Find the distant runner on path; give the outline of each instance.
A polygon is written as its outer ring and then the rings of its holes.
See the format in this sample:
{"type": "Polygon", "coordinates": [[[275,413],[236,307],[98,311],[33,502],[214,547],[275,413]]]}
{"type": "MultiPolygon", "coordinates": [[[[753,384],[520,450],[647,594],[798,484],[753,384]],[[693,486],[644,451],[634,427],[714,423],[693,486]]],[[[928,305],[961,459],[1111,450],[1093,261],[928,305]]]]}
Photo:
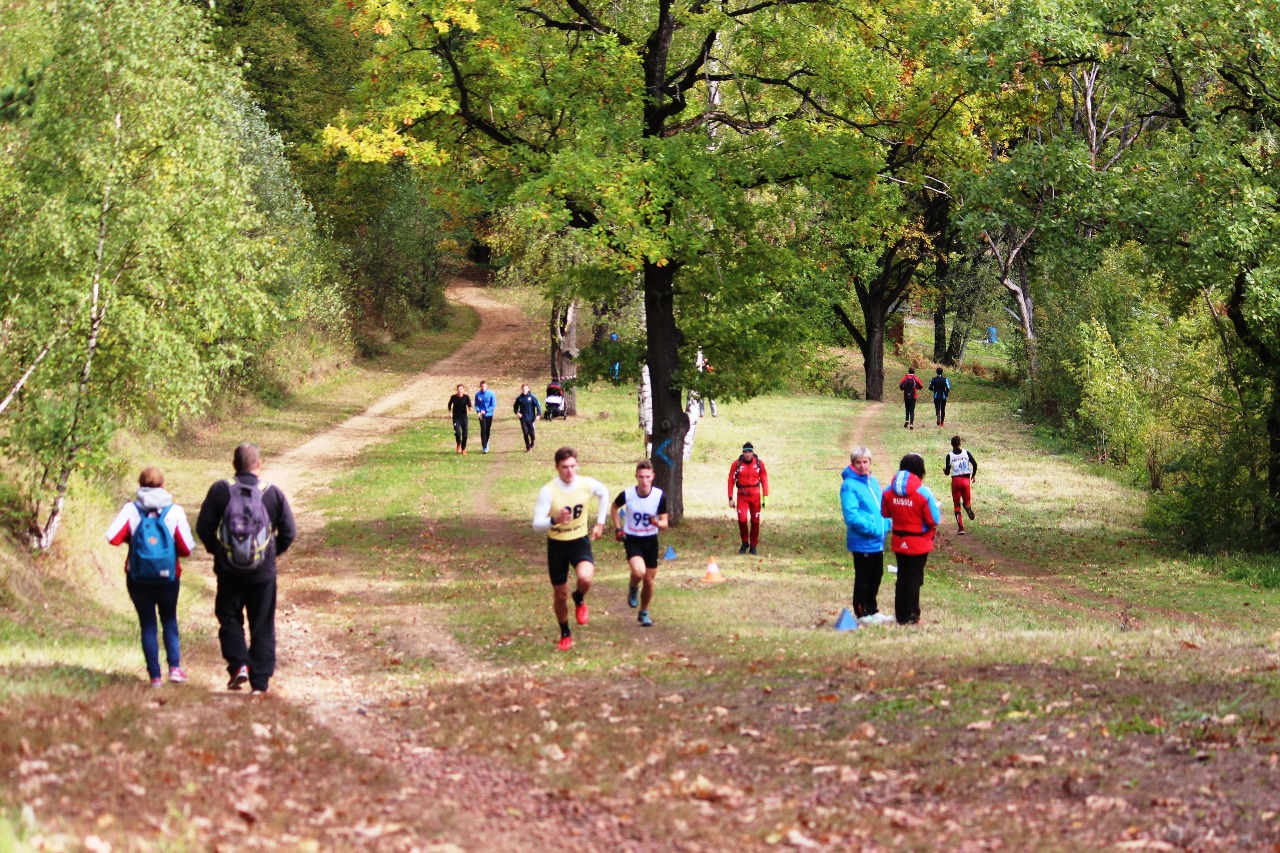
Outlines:
{"type": "Polygon", "coordinates": [[[951,489],[954,511],[958,527],[958,536],[966,533],[961,515],[961,507],[972,521],[976,517],[972,508],[971,485],[976,476],[977,466],[976,460],[970,452],[961,448],[962,438],[957,434],[951,438],[952,451],[944,457],[944,474],[951,475],[951,489]]]}
{"type": "Polygon", "coordinates": [[[640,460],[635,469],[636,484],[620,493],[613,503],[619,536],[623,539],[626,558],[631,574],[627,601],[631,608],[640,607],[638,622],[643,627],[651,627],[653,623],[649,610],[654,590],[659,554],[659,531],[668,528],[668,510],[666,497],[662,489],[653,486],[654,470],[650,460],[640,460]]]}
{"type": "Polygon", "coordinates": [[[561,638],[557,646],[560,651],[568,651],[574,645],[568,622],[568,572],[573,567],[576,577],[576,588],[572,595],[575,605],[575,615],[578,625],[588,625],[589,617],[585,596],[590,588],[594,570],[591,541],[601,537],[609,512],[609,494],[607,488],[597,480],[577,474],[577,453],[572,448],[562,447],[554,453],[557,476],[541,489],[534,510],[532,522],[533,530],[548,534],[547,560],[553,595],[554,611],[561,630],[561,638]],[[588,534],[588,506],[593,495],[597,500],[597,521],[588,534]]]}
{"type": "Polygon", "coordinates": [[[898,386],[904,395],[905,416],[904,421],[904,428],[914,429],[914,418],[918,392],[925,387],[915,374],[914,367],[910,367],[907,374],[900,381],[898,386]]]}
{"type": "Polygon", "coordinates": [[[951,388],[949,380],[943,375],[945,370],[939,366],[936,370],[936,376],[931,379],[928,388],[933,395],[936,425],[941,426],[945,425],[946,407],[947,399],[951,388]]]}
{"type": "Polygon", "coordinates": [[[456,453],[465,454],[468,436],[468,413],[472,408],[471,400],[464,385],[458,384],[454,395],[449,400],[447,406],[451,414],[456,444],[456,453]]]}
{"type": "Polygon", "coordinates": [[[513,402],[513,411],[518,417],[527,453],[532,450],[536,441],[536,435],[535,424],[541,413],[541,406],[537,398],[531,394],[528,384],[521,384],[521,394],[513,402]]]}
{"type": "Polygon", "coordinates": [[[738,522],[741,543],[738,554],[750,552],[753,556],[757,553],[762,509],[766,505],[769,492],[768,475],[762,461],[755,455],[752,443],[748,442],[743,445],[741,456],[732,463],[728,478],[728,498],[730,508],[737,508],[738,522]]]}
{"type": "Polygon", "coordinates": [[[487,381],[481,380],[479,384],[479,389],[474,399],[474,408],[479,420],[482,449],[482,453],[488,454],[493,419],[496,412],[496,395],[488,388],[487,381]]]}

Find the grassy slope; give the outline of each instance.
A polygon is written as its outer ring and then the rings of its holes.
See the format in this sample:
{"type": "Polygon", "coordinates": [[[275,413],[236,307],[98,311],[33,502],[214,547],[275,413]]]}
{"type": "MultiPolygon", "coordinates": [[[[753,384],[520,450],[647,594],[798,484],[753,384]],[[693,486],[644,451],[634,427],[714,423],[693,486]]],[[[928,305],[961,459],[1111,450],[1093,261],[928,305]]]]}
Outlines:
{"type": "MultiPolygon", "coordinates": [[[[552,475],[549,450],[563,443],[579,448],[582,471],[619,490],[641,450],[631,394],[603,387],[582,395],[578,420],[542,426],[538,454],[506,453],[519,444],[513,430],[496,438],[493,456],[457,458],[443,423],[412,429],[365,457],[326,506],[346,531],[354,506],[397,528],[393,550],[424,547],[431,572],[405,562],[406,598],[449,622],[471,653],[504,673],[482,687],[454,683],[435,667],[388,669],[385,674],[432,688],[436,742],[507,755],[578,796],[602,796],[659,824],[662,836],[687,833],[715,845],[732,834],[763,841],[798,827],[834,843],[858,841],[867,818],[885,834],[918,827],[910,820],[856,809],[830,813],[809,808],[830,794],[824,779],[788,778],[798,761],[849,779],[879,773],[888,798],[905,772],[939,794],[920,796],[919,808],[947,810],[949,798],[973,799],[962,833],[1053,846],[1055,834],[1085,820],[1104,838],[1121,839],[1136,817],[1116,799],[1112,816],[1079,813],[1040,824],[1006,820],[1006,793],[1041,785],[1046,799],[1068,778],[1104,796],[1154,797],[1168,768],[1149,765],[1156,744],[1240,743],[1231,765],[1274,761],[1277,641],[1274,616],[1280,594],[1239,586],[1159,548],[1138,527],[1142,497],[1071,459],[1037,450],[997,389],[961,380],[945,429],[903,430],[896,404],[887,404],[871,419],[865,439],[878,453],[874,470],[885,481],[901,452],[923,451],[942,494],[937,470],[952,430],[965,434],[982,467],[971,539],[1035,566],[1036,579],[990,571],[962,551],[935,553],[923,594],[926,626],[837,634],[828,627],[849,595],[851,575],[835,493],[852,422],[864,405],[790,395],[725,406],[699,426],[697,452],[685,475],[686,524],[663,538],[681,555],[660,570],[653,632],[640,631],[623,600],[626,579],[618,546],[599,542],[592,626],[579,630],[576,653],[556,656],[540,538],[529,529],[528,515],[537,487],[552,475]],[[753,440],[769,466],[773,488],[759,559],[736,556],[737,531],[724,501],[724,474],[742,440],[753,440]],[[683,785],[700,774],[743,795],[752,817],[699,813],[683,785]],[[712,554],[730,581],[715,588],[698,583],[712,554]],[[548,741],[569,758],[547,762],[548,741]],[[866,722],[888,737],[868,736],[866,722]]],[[[1258,799],[1246,797],[1231,830],[1268,824],[1258,799]]],[[[1153,838],[1182,806],[1171,806],[1135,823],[1153,838]]],[[[373,562],[360,543],[334,538],[353,560],[373,562]]],[[[407,710],[406,723],[425,726],[428,719],[407,710]]],[[[891,605],[891,580],[881,602],[891,605]]]]}
{"type": "MultiPolygon", "coordinates": [[[[654,629],[641,631],[624,602],[625,574],[618,545],[600,542],[592,625],[578,630],[575,653],[556,655],[541,540],[527,524],[536,489],[551,476],[550,451],[564,442],[580,449],[583,471],[618,490],[641,452],[632,395],[605,387],[582,394],[579,419],[540,425],[538,453],[525,455],[512,422],[499,422],[493,455],[457,457],[443,420],[408,429],[364,453],[325,501],[330,548],[374,576],[401,580],[399,598],[452,629],[466,654],[497,673],[456,681],[443,660],[396,655],[394,632],[379,632],[378,613],[333,597],[322,609],[337,625],[359,620],[388,652],[356,666],[424,697],[380,709],[436,744],[489,754],[541,777],[562,796],[603,803],[637,838],[714,849],[806,837],[838,847],[895,842],[914,850],[995,843],[1052,850],[1166,837],[1275,840],[1277,656],[1276,594],[1226,582],[1203,566],[1160,551],[1136,526],[1141,497],[1072,460],[1037,450],[996,389],[960,380],[946,430],[904,431],[896,404],[888,403],[868,420],[863,440],[877,451],[874,470],[883,482],[906,449],[926,453],[933,487],[947,435],[959,431],[980,461],[974,545],[1033,564],[1035,578],[945,545],[932,559],[923,596],[925,626],[835,633],[829,625],[849,596],[851,576],[835,494],[859,404],[787,395],[725,406],[699,426],[697,450],[685,473],[686,524],[663,539],[680,554],[659,572],[654,629]],[[772,497],[758,559],[736,556],[737,529],[724,500],[726,468],[743,440],[753,440],[771,470],[772,497]],[[698,581],[713,554],[729,581],[709,588],[698,581]]],[[[0,737],[9,755],[49,756],[52,743],[121,743],[124,756],[149,749],[158,726],[168,750],[214,756],[186,782],[201,786],[231,757],[172,720],[207,722],[217,696],[187,691],[141,726],[126,719],[137,698],[130,620],[119,613],[111,641],[91,658],[36,637],[18,644],[49,661],[38,674],[7,652],[0,737]],[[51,693],[98,710],[68,716],[46,712],[51,693]]],[[[280,435],[278,448],[343,415],[320,395],[296,424],[290,412],[206,436],[167,464],[183,490],[203,489],[239,435],[280,435]]],[[[299,742],[310,776],[328,781],[298,808],[329,801],[347,809],[390,784],[342,749],[299,742]]],[[[272,708],[272,725],[306,741],[310,728],[288,708],[272,708]]],[[[63,817],[65,827],[94,827],[103,803],[63,817]]],[[[180,814],[201,814],[197,797],[179,794],[169,804],[180,814]]],[[[197,844],[208,838],[190,820],[172,824],[197,844]]],[[[217,658],[207,635],[197,639],[196,654],[217,658]]],[[[333,384],[330,399],[339,399],[358,380],[333,384]]],[[[187,607],[210,608],[204,593],[188,597],[187,607]]],[[[90,764],[104,760],[100,748],[83,746],[90,764]]],[[[880,598],[891,606],[891,579],[880,598]]]]}

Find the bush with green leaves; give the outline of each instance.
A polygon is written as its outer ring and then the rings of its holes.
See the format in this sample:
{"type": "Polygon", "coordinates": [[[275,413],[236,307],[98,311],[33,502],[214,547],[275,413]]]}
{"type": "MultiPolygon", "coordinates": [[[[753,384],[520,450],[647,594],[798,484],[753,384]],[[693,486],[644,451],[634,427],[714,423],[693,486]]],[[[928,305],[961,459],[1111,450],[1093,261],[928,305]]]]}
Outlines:
{"type": "MultiPolygon", "coordinates": [[[[5,298],[0,313],[0,371],[6,397],[4,449],[26,483],[32,542],[42,548],[53,542],[72,474],[90,474],[104,455],[112,427],[125,419],[163,428],[205,408],[214,392],[236,376],[286,318],[295,293],[308,290],[298,251],[280,251],[289,229],[276,229],[260,203],[272,174],[252,161],[272,157],[269,147],[246,145],[246,113],[227,95],[242,89],[237,71],[209,45],[209,28],[199,9],[175,0],[137,0],[129,3],[73,0],[50,8],[51,47],[30,114],[10,134],[15,143],[4,150],[4,203],[0,208],[0,282],[5,298]]],[[[307,221],[295,217],[294,232],[305,235],[307,221]]]]}

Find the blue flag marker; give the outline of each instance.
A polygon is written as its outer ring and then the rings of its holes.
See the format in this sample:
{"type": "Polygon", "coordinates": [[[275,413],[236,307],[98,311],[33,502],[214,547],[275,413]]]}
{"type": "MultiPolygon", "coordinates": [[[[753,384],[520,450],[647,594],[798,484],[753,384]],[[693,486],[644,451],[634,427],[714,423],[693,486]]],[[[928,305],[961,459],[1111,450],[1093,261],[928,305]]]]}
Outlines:
{"type": "Polygon", "coordinates": [[[836,621],[834,625],[834,630],[842,632],[858,629],[858,622],[848,608],[843,608],[841,613],[836,621]]]}
{"type": "Polygon", "coordinates": [[[664,555],[664,560],[675,560],[677,557],[675,550],[669,544],[664,555]]]}

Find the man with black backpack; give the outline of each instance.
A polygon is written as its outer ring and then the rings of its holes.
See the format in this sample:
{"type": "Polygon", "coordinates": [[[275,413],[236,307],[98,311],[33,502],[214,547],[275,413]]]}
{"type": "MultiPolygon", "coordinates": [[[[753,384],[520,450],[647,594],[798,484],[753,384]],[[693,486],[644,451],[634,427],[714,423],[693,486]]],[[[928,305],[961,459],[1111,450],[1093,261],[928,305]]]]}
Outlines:
{"type": "Polygon", "coordinates": [[[214,558],[214,569],[217,580],[215,612],[219,625],[219,641],[229,674],[228,689],[239,690],[246,681],[254,694],[265,694],[275,666],[276,559],[288,549],[296,537],[296,525],[288,502],[281,489],[258,478],[262,465],[259,449],[251,443],[242,443],[234,451],[235,478],[212,483],[197,518],[196,535],[214,558]],[[244,624],[246,614],[249,622],[249,641],[246,647],[244,624]]]}

